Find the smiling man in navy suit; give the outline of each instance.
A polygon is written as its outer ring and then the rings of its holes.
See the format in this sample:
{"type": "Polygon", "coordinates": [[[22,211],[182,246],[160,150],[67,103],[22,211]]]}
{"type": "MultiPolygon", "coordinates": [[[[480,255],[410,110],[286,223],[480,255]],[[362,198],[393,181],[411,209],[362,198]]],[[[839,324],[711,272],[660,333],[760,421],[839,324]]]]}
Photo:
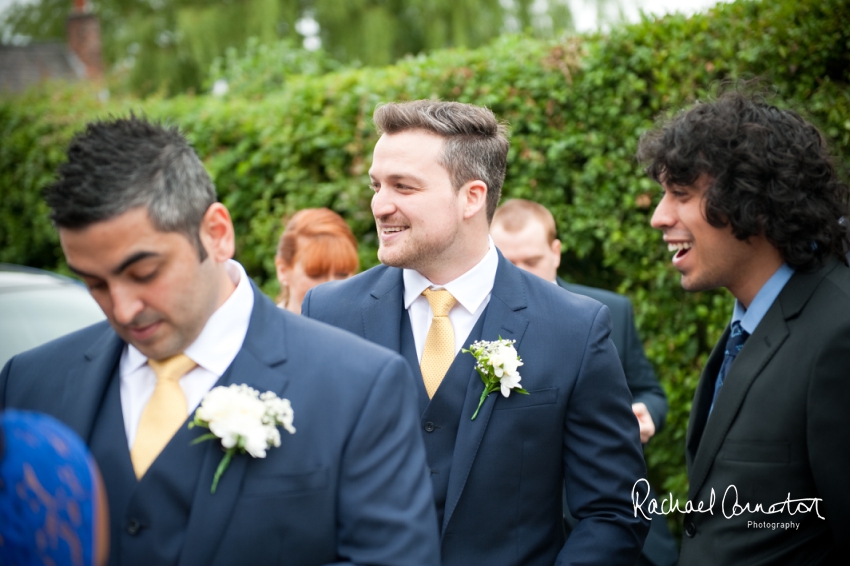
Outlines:
{"type": "Polygon", "coordinates": [[[443,566],[474,566],[578,564],[632,565],[637,560],[647,528],[646,521],[634,514],[630,499],[633,484],[645,475],[637,422],[630,408],[631,398],[610,334],[611,322],[608,309],[592,299],[571,294],[512,265],[498,253],[487,234],[504,179],[508,146],[505,131],[488,109],[452,102],[418,101],[380,106],[373,115],[380,135],[370,172],[373,190],[372,207],[380,240],[379,259],[384,264],[348,280],[315,287],[304,300],[302,313],[344,328],[401,353],[408,361],[419,383],[419,424],[424,438],[441,531],[441,553],[443,566]],[[476,340],[494,341],[500,338],[512,340],[523,362],[518,371],[528,395],[493,393],[486,397],[476,418],[472,420],[484,387],[475,370],[473,356],[460,351],[476,340]],[[567,542],[562,517],[561,490],[564,485],[577,525],[567,542]]]}
{"type": "Polygon", "coordinates": [[[107,492],[111,525],[110,564],[143,565],[273,564],[313,565],[330,564],[435,565],[439,562],[437,525],[422,443],[415,418],[416,390],[406,362],[394,353],[339,330],[284,312],[258,291],[240,265],[233,261],[234,233],[228,210],[216,200],[215,190],[197,155],[178,131],[133,118],[93,123],[73,140],[57,180],[45,192],[69,267],[83,278],[108,320],[12,358],[0,374],[0,406],[43,411],[61,419],[86,440],[100,467],[107,492]],[[244,454],[235,456],[212,494],[211,483],[224,453],[218,440],[192,443],[207,430],[187,427],[187,419],[213,386],[245,383],[259,392],[270,391],[291,401],[295,429],[261,459],[244,454]]]}

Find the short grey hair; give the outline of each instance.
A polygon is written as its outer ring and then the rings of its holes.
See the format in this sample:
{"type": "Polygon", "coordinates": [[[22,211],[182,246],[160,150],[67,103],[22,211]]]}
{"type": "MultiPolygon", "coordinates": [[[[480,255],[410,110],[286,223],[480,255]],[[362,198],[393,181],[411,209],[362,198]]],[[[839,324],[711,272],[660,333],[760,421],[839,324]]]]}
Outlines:
{"type": "Polygon", "coordinates": [[[194,150],[177,128],[155,124],[131,114],[129,118],[93,122],[73,138],[68,149],[68,161],[59,167],[57,180],[43,189],[44,196],[51,209],[51,218],[57,227],[71,229],[82,229],[92,224],[114,218],[134,208],[146,207],[151,221],[158,231],[183,233],[198,250],[200,260],[204,261],[207,256],[200,239],[199,231],[202,219],[210,205],[217,201],[215,187],[194,150]]]}
{"type": "Polygon", "coordinates": [[[373,119],[379,134],[393,134],[416,129],[424,130],[443,137],[445,141],[442,155],[438,162],[448,171],[454,188],[458,190],[466,183],[473,180],[482,180],[487,186],[487,204],[486,211],[488,223],[492,220],[499,201],[505,176],[509,145],[506,126],[498,121],[492,111],[486,108],[464,103],[429,100],[418,100],[409,102],[384,104],[375,109],[373,119]]]}

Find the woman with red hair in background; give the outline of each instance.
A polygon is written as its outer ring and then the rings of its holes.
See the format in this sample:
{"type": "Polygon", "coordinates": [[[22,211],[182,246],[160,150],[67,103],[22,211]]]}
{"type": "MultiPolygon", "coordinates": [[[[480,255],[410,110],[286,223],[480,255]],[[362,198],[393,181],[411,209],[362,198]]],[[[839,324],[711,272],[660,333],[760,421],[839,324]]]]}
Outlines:
{"type": "Polygon", "coordinates": [[[300,315],[302,301],[307,291],[317,285],[332,280],[345,279],[355,274],[359,267],[359,259],[357,253],[357,242],[351,230],[341,216],[327,208],[303,209],[293,215],[287,223],[280,239],[275,260],[277,276],[281,286],[281,292],[277,300],[278,306],[300,315]]]}

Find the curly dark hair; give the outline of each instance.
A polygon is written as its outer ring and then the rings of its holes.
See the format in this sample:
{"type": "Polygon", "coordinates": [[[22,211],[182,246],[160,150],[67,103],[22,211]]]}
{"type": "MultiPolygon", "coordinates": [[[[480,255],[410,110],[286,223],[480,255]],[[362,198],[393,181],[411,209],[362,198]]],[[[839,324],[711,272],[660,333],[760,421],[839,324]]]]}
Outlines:
{"type": "Polygon", "coordinates": [[[715,102],[701,103],[641,137],[636,158],[646,166],[646,173],[656,181],[683,186],[693,185],[700,176],[706,175],[714,181],[704,194],[706,220],[715,227],[731,226],[734,235],[741,241],[763,233],[771,244],[778,249],[787,264],[802,271],[817,270],[831,255],[845,262],[850,245],[846,223],[849,218],[850,187],[839,178],[823,137],[817,128],[792,111],[778,108],[767,103],[762,96],[730,91],[723,93],[715,102]]]}

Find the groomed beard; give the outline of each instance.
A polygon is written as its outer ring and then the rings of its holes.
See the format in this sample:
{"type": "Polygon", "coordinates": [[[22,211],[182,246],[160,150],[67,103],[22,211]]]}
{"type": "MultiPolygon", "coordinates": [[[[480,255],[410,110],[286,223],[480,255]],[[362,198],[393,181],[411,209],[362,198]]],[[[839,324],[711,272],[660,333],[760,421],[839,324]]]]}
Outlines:
{"type": "Polygon", "coordinates": [[[451,246],[457,234],[456,228],[448,238],[437,241],[429,241],[415,240],[406,242],[404,246],[391,250],[386,250],[381,244],[378,251],[378,258],[381,263],[388,266],[419,271],[420,273],[440,260],[446,250],[451,246]]]}

